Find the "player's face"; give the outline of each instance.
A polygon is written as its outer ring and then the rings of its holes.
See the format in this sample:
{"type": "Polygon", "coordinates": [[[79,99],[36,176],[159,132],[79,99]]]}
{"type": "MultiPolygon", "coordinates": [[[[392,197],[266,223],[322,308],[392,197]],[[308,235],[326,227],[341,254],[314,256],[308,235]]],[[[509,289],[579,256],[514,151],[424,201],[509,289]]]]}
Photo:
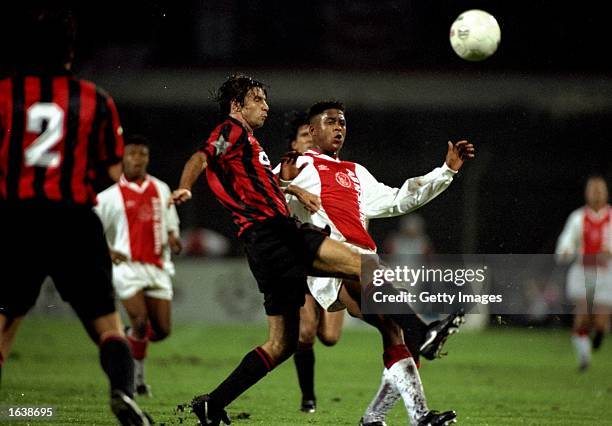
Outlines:
{"type": "Polygon", "coordinates": [[[248,91],[243,103],[245,104],[239,107],[239,112],[250,127],[254,129],[262,127],[268,115],[269,108],[265,92],[261,88],[257,87],[248,91]]]}
{"type": "Polygon", "coordinates": [[[608,190],[606,182],[602,179],[598,178],[593,178],[595,179],[590,179],[587,183],[585,191],[585,197],[587,205],[593,208],[599,208],[605,205],[608,201],[608,190]]]}
{"type": "Polygon", "coordinates": [[[343,145],[346,135],[347,130],[345,117],[343,111],[336,109],[328,109],[314,118],[309,128],[313,138],[314,145],[319,147],[323,153],[334,156],[338,154],[343,145]]]}
{"type": "Polygon", "coordinates": [[[299,127],[297,131],[295,140],[293,141],[291,145],[293,149],[301,153],[305,152],[313,146],[313,140],[309,129],[310,125],[306,124],[299,127]]]}
{"type": "Polygon", "coordinates": [[[134,144],[128,144],[125,148],[123,160],[124,173],[127,179],[130,180],[142,178],[146,175],[149,161],[149,150],[147,146],[134,144]]]}

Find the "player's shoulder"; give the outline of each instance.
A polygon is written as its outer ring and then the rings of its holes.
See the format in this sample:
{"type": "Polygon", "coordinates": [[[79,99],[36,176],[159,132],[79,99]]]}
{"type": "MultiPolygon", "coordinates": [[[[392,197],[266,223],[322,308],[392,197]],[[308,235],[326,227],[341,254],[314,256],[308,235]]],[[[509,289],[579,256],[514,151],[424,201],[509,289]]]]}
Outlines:
{"type": "Polygon", "coordinates": [[[585,207],[583,206],[578,208],[577,208],[570,213],[567,219],[567,224],[574,223],[581,223],[584,217],[585,211],[585,207]]]}
{"type": "Polygon", "coordinates": [[[102,203],[107,202],[113,199],[118,195],[119,195],[119,183],[115,183],[110,186],[104,190],[98,193],[97,196],[98,203],[102,203]]]}

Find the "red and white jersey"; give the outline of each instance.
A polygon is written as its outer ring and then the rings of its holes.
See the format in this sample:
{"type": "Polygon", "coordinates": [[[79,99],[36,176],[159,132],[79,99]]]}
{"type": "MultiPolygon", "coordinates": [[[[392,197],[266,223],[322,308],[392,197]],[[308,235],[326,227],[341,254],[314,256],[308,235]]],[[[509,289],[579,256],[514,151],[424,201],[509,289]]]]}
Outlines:
{"type": "Polygon", "coordinates": [[[571,213],[567,220],[564,228],[557,242],[555,253],[562,258],[568,259],[576,257],[578,255],[594,255],[612,249],[612,207],[607,205],[597,212],[586,206],[577,209],[571,213]]]}
{"type": "Polygon", "coordinates": [[[171,191],[167,184],[148,174],[142,183],[130,182],[122,175],[118,182],[99,194],[97,198],[97,204],[94,209],[102,221],[109,246],[114,250],[126,255],[130,261],[154,265],[172,274],[175,270],[170,258],[170,251],[168,245],[168,233],[172,231],[178,238],[179,232],[179,219],[174,205],[168,206],[171,191]]]}
{"type": "Polygon", "coordinates": [[[367,220],[374,218],[391,217],[408,213],[426,204],[446,189],[452,181],[455,173],[445,164],[425,175],[406,180],[401,188],[394,188],[377,181],[366,168],[356,163],[336,159],[311,149],[297,159],[297,167],[305,166],[291,184],[319,196],[321,200],[321,207],[317,213],[309,214],[295,197],[288,198],[291,212],[304,222],[309,222],[321,227],[330,226],[332,239],[345,242],[376,251],[376,246],[366,229],[367,220]]]}

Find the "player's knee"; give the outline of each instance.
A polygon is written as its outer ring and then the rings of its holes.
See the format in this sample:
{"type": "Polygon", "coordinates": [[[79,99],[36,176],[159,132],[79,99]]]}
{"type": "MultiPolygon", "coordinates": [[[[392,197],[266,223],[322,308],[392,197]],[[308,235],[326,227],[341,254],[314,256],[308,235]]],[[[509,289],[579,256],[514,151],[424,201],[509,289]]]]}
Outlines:
{"type": "Polygon", "coordinates": [[[302,344],[308,344],[313,345],[315,341],[316,335],[317,334],[316,329],[317,327],[315,323],[310,323],[306,324],[300,324],[299,341],[302,344]]]}
{"type": "Polygon", "coordinates": [[[340,338],[340,334],[338,333],[319,333],[318,337],[320,342],[324,345],[329,347],[333,346],[337,344],[340,338]]]}
{"type": "Polygon", "coordinates": [[[276,364],[279,364],[290,357],[296,352],[298,345],[298,339],[291,339],[275,342],[271,342],[268,346],[269,354],[274,360],[276,364]]]}
{"type": "Polygon", "coordinates": [[[165,339],[169,337],[171,333],[171,330],[169,326],[165,327],[166,326],[162,327],[159,327],[153,330],[153,332],[150,337],[151,342],[152,341],[160,341],[165,339]]]}

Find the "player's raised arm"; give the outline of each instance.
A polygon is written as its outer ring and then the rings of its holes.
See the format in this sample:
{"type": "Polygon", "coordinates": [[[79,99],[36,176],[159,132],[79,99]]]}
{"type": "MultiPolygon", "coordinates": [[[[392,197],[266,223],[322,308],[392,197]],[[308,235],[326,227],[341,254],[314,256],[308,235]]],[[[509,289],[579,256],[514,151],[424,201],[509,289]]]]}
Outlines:
{"type": "Polygon", "coordinates": [[[206,155],[203,151],[198,151],[192,155],[185,165],[183,170],[178,189],[173,192],[170,198],[170,203],[179,205],[187,201],[192,198],[191,190],[192,186],[207,166],[207,160],[206,155]]]}
{"type": "Polygon", "coordinates": [[[475,158],[475,150],[474,145],[465,140],[462,140],[454,144],[450,141],[448,141],[448,148],[446,157],[445,162],[447,166],[455,172],[459,170],[463,165],[466,160],[475,158]]]}

